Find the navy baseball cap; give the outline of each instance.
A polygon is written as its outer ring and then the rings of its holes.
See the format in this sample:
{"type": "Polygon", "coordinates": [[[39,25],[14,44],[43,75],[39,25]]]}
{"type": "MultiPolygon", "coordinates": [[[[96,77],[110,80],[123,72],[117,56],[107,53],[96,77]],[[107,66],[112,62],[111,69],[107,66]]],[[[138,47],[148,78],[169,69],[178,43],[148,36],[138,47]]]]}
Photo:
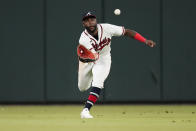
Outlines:
{"type": "Polygon", "coordinates": [[[88,18],[96,18],[96,15],[94,14],[90,11],[86,12],[85,12],[82,17],[82,21],[83,21],[88,18]]]}

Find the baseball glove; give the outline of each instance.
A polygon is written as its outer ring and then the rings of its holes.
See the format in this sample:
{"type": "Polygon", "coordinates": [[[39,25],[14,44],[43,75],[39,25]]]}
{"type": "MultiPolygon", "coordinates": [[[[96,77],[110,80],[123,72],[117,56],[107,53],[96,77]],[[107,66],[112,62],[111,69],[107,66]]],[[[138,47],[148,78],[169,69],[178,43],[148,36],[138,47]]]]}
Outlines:
{"type": "Polygon", "coordinates": [[[92,52],[82,45],[78,45],[77,50],[77,54],[80,61],[84,63],[92,62],[96,61],[99,57],[99,54],[98,53],[94,53],[92,52]]]}

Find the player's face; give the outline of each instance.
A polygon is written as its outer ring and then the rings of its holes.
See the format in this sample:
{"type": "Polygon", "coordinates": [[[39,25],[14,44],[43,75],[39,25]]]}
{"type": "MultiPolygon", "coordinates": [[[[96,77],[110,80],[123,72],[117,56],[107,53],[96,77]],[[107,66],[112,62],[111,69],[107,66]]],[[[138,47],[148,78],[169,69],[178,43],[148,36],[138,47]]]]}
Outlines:
{"type": "Polygon", "coordinates": [[[83,21],[83,25],[87,30],[89,32],[94,33],[96,31],[97,27],[97,23],[96,18],[88,18],[83,21]]]}

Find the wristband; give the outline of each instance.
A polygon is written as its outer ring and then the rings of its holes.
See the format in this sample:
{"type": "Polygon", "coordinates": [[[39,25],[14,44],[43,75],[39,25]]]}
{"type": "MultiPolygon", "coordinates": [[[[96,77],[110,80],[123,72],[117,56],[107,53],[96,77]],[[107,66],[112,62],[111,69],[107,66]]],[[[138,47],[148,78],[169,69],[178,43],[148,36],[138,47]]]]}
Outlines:
{"type": "Polygon", "coordinates": [[[146,39],[138,33],[136,33],[134,37],[134,39],[135,39],[141,42],[146,43],[146,39]]]}

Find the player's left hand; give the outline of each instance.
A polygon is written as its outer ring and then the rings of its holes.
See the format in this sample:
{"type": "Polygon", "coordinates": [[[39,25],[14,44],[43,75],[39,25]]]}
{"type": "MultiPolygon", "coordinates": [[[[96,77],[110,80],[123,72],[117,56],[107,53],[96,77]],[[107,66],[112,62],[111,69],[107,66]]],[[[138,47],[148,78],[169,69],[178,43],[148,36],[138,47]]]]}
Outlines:
{"type": "Polygon", "coordinates": [[[153,48],[156,44],[154,41],[150,40],[146,40],[146,44],[151,47],[153,48]]]}

